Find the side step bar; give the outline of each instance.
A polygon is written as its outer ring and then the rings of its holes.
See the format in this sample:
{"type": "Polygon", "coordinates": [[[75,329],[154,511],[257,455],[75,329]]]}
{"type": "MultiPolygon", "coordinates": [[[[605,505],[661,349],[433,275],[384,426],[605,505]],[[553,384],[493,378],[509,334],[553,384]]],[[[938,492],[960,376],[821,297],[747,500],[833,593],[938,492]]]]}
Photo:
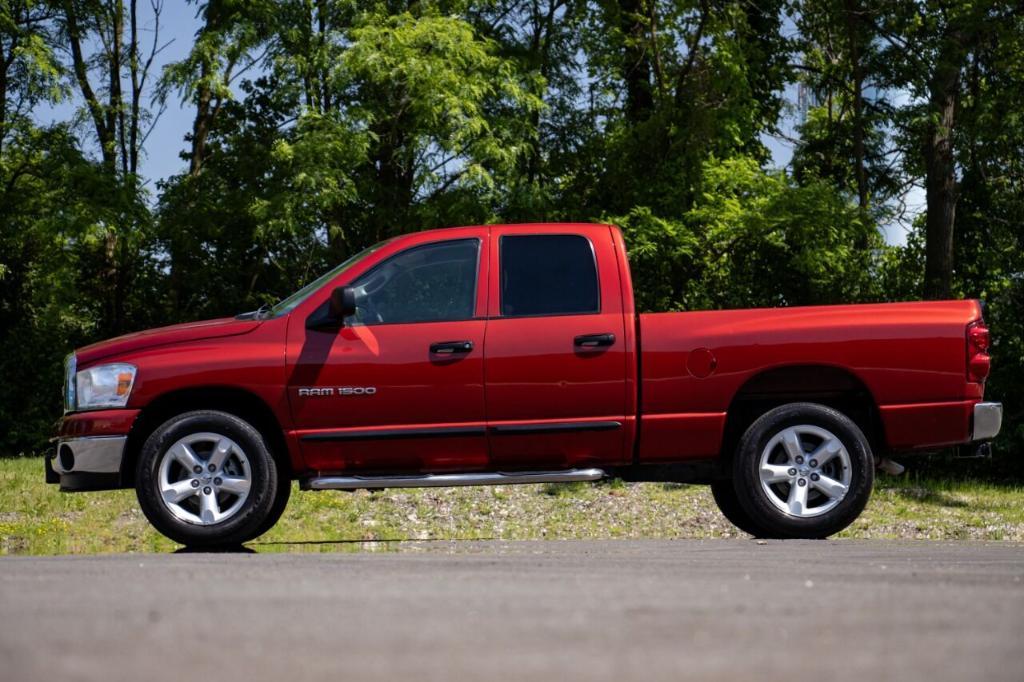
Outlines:
{"type": "Polygon", "coordinates": [[[465,486],[552,483],[563,482],[594,481],[607,477],[605,470],[594,468],[557,471],[529,472],[491,472],[394,476],[324,476],[300,480],[300,487],[304,490],[335,490],[465,486]]]}

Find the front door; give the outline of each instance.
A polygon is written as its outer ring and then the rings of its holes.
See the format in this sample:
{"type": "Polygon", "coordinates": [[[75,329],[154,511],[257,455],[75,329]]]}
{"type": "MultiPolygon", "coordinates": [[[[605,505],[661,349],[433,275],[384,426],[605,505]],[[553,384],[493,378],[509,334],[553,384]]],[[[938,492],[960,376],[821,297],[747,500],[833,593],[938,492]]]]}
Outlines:
{"type": "MultiPolygon", "coordinates": [[[[483,374],[486,293],[478,285],[481,270],[486,271],[486,229],[460,232],[461,238],[412,245],[383,259],[349,284],[355,288],[357,311],[339,331],[309,330],[297,316],[289,322],[288,367],[289,400],[305,462],[317,471],[375,473],[473,470],[487,467],[483,374]]],[[[324,304],[330,291],[323,291],[324,304]]]]}
{"type": "Polygon", "coordinates": [[[582,466],[624,463],[630,456],[624,440],[627,398],[624,316],[616,256],[605,226],[580,227],[578,233],[556,234],[528,226],[492,227],[491,243],[490,316],[487,332],[486,391],[492,469],[562,469],[582,466]]]}

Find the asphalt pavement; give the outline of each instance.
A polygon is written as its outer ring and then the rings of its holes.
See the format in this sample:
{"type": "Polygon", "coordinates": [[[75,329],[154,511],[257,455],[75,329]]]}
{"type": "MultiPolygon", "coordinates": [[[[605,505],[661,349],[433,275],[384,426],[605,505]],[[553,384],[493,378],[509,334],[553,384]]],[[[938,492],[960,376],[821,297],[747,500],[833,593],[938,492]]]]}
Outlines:
{"type": "Polygon", "coordinates": [[[158,682],[165,680],[454,680],[957,680],[1024,680],[1024,545],[944,542],[689,540],[669,541],[426,542],[377,545],[378,551],[345,551],[359,546],[304,545],[303,550],[342,550],[329,553],[264,553],[284,548],[256,544],[257,554],[137,555],[0,559],[0,680],[7,682],[77,680],[158,682]]]}

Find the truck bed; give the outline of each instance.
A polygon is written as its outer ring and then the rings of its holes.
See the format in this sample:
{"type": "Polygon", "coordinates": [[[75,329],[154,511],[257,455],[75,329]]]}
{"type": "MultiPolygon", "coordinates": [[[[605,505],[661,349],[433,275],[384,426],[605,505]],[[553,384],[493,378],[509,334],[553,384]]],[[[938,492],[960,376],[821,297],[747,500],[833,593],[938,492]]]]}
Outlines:
{"type": "Polygon", "coordinates": [[[846,400],[859,392],[875,406],[876,442],[890,450],[927,449],[968,441],[972,406],[982,397],[982,384],[968,382],[965,372],[966,326],[982,316],[978,301],[942,301],[649,314],[639,315],[641,395],[639,460],[650,461],[717,456],[727,432],[727,415],[737,402],[767,400],[798,389],[820,391],[824,399],[846,400]]]}

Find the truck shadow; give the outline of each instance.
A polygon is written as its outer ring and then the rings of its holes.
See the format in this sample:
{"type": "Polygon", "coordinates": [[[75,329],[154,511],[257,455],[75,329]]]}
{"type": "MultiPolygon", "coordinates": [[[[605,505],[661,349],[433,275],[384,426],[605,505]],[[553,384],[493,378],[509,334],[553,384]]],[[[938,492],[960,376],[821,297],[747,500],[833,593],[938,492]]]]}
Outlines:
{"type": "Polygon", "coordinates": [[[182,547],[171,553],[175,554],[253,554],[257,553],[255,549],[242,545],[231,545],[229,546],[203,547],[182,547]]]}
{"type": "Polygon", "coordinates": [[[171,554],[259,554],[261,549],[266,553],[280,553],[290,547],[324,547],[335,546],[354,547],[362,545],[368,548],[374,548],[384,545],[400,549],[403,545],[414,546],[419,544],[488,541],[498,540],[501,538],[492,537],[416,538],[409,537],[366,540],[362,539],[309,540],[252,542],[246,545],[234,545],[210,547],[180,547],[171,554]]]}
{"type": "Polygon", "coordinates": [[[398,538],[376,539],[371,540],[361,539],[311,540],[257,542],[251,543],[250,547],[257,547],[277,548],[293,546],[368,545],[372,546],[385,544],[389,545],[439,543],[469,542],[497,540],[501,538],[487,537],[481,537],[463,538],[459,537],[447,538],[398,538]]]}

